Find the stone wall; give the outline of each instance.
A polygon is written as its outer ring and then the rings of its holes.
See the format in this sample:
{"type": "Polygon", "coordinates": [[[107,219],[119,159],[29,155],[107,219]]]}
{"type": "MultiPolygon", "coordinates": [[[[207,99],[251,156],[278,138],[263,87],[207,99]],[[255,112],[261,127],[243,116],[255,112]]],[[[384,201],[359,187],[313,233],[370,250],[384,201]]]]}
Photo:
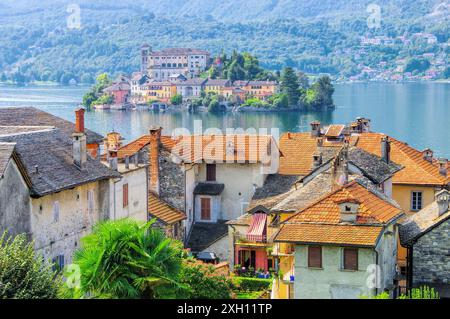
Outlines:
{"type": "Polygon", "coordinates": [[[450,220],[448,220],[422,236],[415,244],[413,248],[413,285],[426,283],[435,284],[450,284],[450,220]]]}
{"type": "Polygon", "coordinates": [[[31,205],[28,187],[22,177],[14,161],[11,160],[6,168],[2,178],[0,178],[0,237],[7,230],[9,235],[13,236],[24,233],[30,236],[31,230],[30,219],[31,205]]]}
{"type": "Polygon", "coordinates": [[[160,198],[167,202],[171,205],[180,210],[184,212],[185,208],[185,177],[184,172],[181,165],[176,164],[172,161],[171,154],[165,150],[161,150],[159,160],[159,171],[160,169],[159,186],[160,198]]]}

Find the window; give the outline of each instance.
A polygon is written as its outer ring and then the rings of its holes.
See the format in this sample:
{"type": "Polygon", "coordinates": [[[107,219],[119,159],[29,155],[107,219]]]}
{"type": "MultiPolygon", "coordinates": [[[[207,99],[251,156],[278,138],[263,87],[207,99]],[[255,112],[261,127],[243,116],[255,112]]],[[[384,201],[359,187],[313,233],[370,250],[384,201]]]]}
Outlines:
{"type": "Polygon", "coordinates": [[[411,196],[411,210],[414,211],[418,211],[422,209],[423,197],[423,195],[421,191],[412,191],[411,196]]]}
{"type": "Polygon", "coordinates": [[[53,264],[52,268],[54,272],[58,272],[63,270],[64,266],[65,266],[64,255],[58,255],[52,259],[52,264],[53,264]]]}
{"type": "Polygon", "coordinates": [[[201,219],[204,220],[210,220],[211,218],[211,199],[209,198],[201,198],[201,219]]]}
{"type": "Polygon", "coordinates": [[[358,249],[352,248],[344,248],[343,251],[343,269],[348,270],[358,270],[358,249]]]}
{"type": "Polygon", "coordinates": [[[60,209],[59,202],[57,201],[55,201],[53,205],[53,220],[55,223],[59,221],[60,209]]]}
{"type": "Polygon", "coordinates": [[[208,181],[212,182],[216,181],[216,165],[214,164],[207,164],[206,169],[206,181],[208,181]]]}
{"type": "Polygon", "coordinates": [[[179,236],[179,223],[177,223],[173,226],[173,230],[174,238],[178,238],[179,236]]]}
{"type": "Polygon", "coordinates": [[[124,184],[123,187],[123,208],[129,207],[128,206],[129,199],[128,188],[128,184],[124,184]]]}
{"type": "Polygon", "coordinates": [[[318,246],[308,246],[308,267],[313,268],[322,268],[322,247],[318,246]]]}

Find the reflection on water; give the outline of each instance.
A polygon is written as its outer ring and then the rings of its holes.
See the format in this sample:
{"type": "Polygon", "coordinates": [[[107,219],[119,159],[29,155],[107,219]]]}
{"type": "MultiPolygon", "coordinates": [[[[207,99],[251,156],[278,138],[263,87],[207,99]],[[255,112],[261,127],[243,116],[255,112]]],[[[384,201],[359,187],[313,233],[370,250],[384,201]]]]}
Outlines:
{"type": "MultiPolygon", "coordinates": [[[[127,140],[132,140],[147,132],[150,125],[159,125],[164,128],[166,134],[170,134],[173,129],[183,127],[193,131],[194,120],[202,120],[203,129],[214,127],[224,130],[228,128],[268,128],[279,128],[280,132],[291,131],[308,131],[311,120],[320,120],[323,124],[338,123],[346,123],[353,120],[358,116],[371,118],[373,130],[386,133],[409,143],[420,150],[429,147],[434,150],[437,156],[450,157],[450,136],[448,125],[450,118],[450,84],[438,83],[412,83],[404,84],[371,83],[367,84],[337,84],[334,98],[337,108],[331,112],[293,112],[271,113],[229,113],[217,115],[205,113],[196,114],[182,113],[155,113],[143,110],[139,111],[92,111],[86,113],[86,123],[87,127],[104,135],[113,129],[120,132],[127,140]]],[[[34,106],[66,119],[74,121],[74,111],[88,87],[22,87],[0,86],[0,106],[34,106]]]]}

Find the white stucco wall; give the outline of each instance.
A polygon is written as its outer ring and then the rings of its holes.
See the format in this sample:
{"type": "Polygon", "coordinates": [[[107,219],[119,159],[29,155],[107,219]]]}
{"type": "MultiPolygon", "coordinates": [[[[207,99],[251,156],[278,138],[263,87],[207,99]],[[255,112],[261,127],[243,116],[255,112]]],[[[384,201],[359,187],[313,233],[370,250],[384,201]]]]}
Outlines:
{"type": "Polygon", "coordinates": [[[316,269],[308,268],[308,246],[300,245],[295,245],[295,268],[294,299],[356,299],[363,295],[372,295],[373,291],[367,287],[366,283],[368,275],[366,271],[368,266],[375,263],[375,252],[371,249],[358,249],[358,271],[341,270],[342,256],[342,248],[334,246],[322,246],[322,265],[323,269],[316,269]]]}
{"type": "Polygon", "coordinates": [[[228,259],[228,248],[229,250],[228,236],[224,236],[212,244],[207,248],[202,251],[207,252],[213,252],[219,257],[221,262],[229,260],[228,259]]]}
{"type": "MultiPolygon", "coordinates": [[[[228,163],[216,164],[216,183],[220,183],[225,185],[225,188],[221,195],[221,214],[219,219],[226,220],[232,220],[244,214],[249,203],[254,194],[256,187],[261,187],[265,181],[266,175],[261,174],[260,164],[248,164],[228,163]]],[[[206,164],[200,164],[198,171],[197,182],[206,182],[206,164]]]]}
{"type": "Polygon", "coordinates": [[[115,204],[111,213],[111,219],[131,218],[140,221],[147,221],[148,217],[147,200],[148,193],[147,192],[147,168],[143,166],[134,169],[132,164],[131,169],[127,170],[123,167],[119,165],[119,171],[122,175],[122,179],[115,180],[113,185],[114,195],[110,197],[115,204]],[[123,207],[123,185],[128,184],[128,207],[123,207]]]}
{"type": "Polygon", "coordinates": [[[375,252],[375,249],[363,248],[358,248],[358,271],[341,270],[342,262],[343,247],[331,246],[322,246],[322,265],[323,269],[316,269],[308,268],[308,250],[306,245],[295,245],[295,281],[294,286],[296,299],[357,299],[363,296],[371,296],[382,292],[386,289],[392,290],[393,286],[393,280],[396,272],[397,252],[397,240],[398,236],[396,226],[390,225],[381,236],[375,252]],[[378,253],[378,265],[377,262],[377,255],[376,250],[378,253]],[[380,268],[375,268],[376,264],[380,268]]]}

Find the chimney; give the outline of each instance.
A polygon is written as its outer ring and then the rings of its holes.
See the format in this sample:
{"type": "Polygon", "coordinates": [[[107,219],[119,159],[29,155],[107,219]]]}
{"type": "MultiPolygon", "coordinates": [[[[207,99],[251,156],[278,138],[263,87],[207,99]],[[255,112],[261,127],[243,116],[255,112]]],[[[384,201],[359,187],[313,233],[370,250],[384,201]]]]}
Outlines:
{"type": "Polygon", "coordinates": [[[432,150],[427,148],[423,152],[422,150],[423,158],[424,159],[428,161],[428,162],[432,163],[433,159],[433,152],[432,150]]]}
{"type": "Polygon", "coordinates": [[[438,205],[438,212],[439,216],[441,216],[448,211],[449,211],[450,196],[450,192],[448,190],[444,189],[435,195],[435,198],[438,205]]]}
{"type": "Polygon", "coordinates": [[[346,198],[348,199],[343,199],[336,201],[336,203],[339,207],[340,211],[340,222],[345,223],[355,223],[357,218],[358,211],[361,203],[357,200],[352,198],[346,198]]]}
{"type": "Polygon", "coordinates": [[[118,158],[116,157],[111,157],[109,160],[110,168],[113,170],[117,171],[118,169],[118,158]]]}
{"type": "Polygon", "coordinates": [[[314,121],[310,123],[311,127],[311,137],[320,137],[321,133],[321,123],[318,121],[314,121]]]}
{"type": "Polygon", "coordinates": [[[153,193],[159,194],[159,156],[161,136],[162,127],[150,127],[150,140],[148,152],[149,160],[149,185],[150,191],[155,192],[153,193]]]}
{"type": "Polygon", "coordinates": [[[80,168],[84,168],[83,167],[87,160],[87,145],[85,132],[84,127],[84,114],[85,110],[81,108],[75,111],[76,117],[75,127],[75,131],[72,135],[73,147],[73,156],[74,164],[80,168]]]}
{"type": "Polygon", "coordinates": [[[440,159],[439,158],[438,164],[439,162],[439,172],[442,176],[446,177],[447,176],[448,166],[448,160],[444,158],[440,159]]]}
{"type": "Polygon", "coordinates": [[[317,145],[318,147],[322,147],[323,145],[323,138],[319,137],[321,138],[317,138],[317,145]]]}
{"type": "Polygon", "coordinates": [[[117,157],[118,153],[118,151],[122,145],[121,143],[122,139],[121,135],[118,133],[113,131],[109,133],[108,133],[106,138],[104,140],[104,146],[107,154],[107,158],[112,158],[117,157]]]}
{"type": "Polygon", "coordinates": [[[76,120],[75,121],[75,133],[85,133],[84,122],[84,116],[85,110],[82,108],[81,108],[75,111],[76,120]]]}
{"type": "Polygon", "coordinates": [[[390,152],[391,148],[389,138],[388,136],[384,136],[381,140],[381,157],[384,162],[389,163],[390,163],[390,152]]]}
{"type": "Polygon", "coordinates": [[[317,152],[313,154],[313,169],[315,169],[320,166],[322,165],[323,161],[323,157],[322,153],[319,152],[318,154],[317,152]]]}

